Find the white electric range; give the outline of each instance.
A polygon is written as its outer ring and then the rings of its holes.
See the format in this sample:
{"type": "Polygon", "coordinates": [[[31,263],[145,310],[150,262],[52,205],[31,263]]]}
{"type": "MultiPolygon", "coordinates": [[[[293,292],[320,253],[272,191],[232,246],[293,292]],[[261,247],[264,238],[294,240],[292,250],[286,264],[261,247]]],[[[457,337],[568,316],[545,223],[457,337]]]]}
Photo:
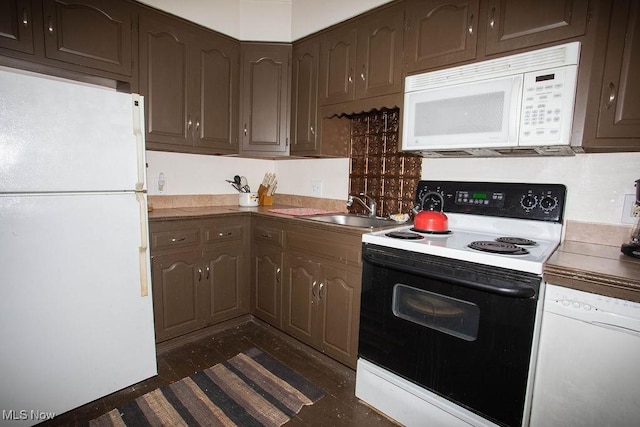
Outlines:
{"type": "Polygon", "coordinates": [[[448,216],[448,230],[430,233],[408,224],[363,235],[363,270],[358,363],[356,379],[356,396],[404,425],[459,426],[523,426],[528,425],[544,292],[543,265],[560,243],[566,190],[564,185],[441,181],[420,181],[415,198],[417,210],[441,210],[448,216]]]}

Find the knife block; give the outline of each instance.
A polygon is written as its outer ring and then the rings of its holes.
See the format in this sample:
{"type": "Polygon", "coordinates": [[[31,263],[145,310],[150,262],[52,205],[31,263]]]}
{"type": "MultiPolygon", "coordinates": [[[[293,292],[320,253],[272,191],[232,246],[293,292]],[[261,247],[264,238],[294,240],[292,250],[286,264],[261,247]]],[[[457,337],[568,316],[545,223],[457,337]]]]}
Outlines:
{"type": "Polygon", "coordinates": [[[273,205],[273,196],[271,196],[267,195],[268,188],[261,185],[259,186],[258,193],[259,205],[262,206],[269,206],[273,205]]]}

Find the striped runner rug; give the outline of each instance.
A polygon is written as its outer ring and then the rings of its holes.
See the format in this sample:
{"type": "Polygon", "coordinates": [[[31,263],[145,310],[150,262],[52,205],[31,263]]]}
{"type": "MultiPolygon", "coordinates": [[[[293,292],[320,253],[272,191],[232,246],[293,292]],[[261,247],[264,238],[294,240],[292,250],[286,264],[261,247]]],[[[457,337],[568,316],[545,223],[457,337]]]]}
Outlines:
{"type": "Polygon", "coordinates": [[[287,422],[301,410],[303,406],[312,404],[324,396],[324,392],[312,383],[270,355],[255,347],[224,362],[164,387],[159,388],[140,397],[121,408],[117,408],[91,421],[89,426],[260,426],[280,426],[287,422]]]}

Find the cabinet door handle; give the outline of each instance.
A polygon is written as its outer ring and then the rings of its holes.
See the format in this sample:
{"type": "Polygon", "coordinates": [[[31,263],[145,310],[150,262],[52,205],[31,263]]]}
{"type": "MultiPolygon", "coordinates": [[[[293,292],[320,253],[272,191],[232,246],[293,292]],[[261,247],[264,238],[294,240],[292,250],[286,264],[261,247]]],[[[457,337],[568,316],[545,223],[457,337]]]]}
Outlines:
{"type": "Polygon", "coordinates": [[[353,82],[353,68],[351,68],[349,72],[348,78],[348,82],[351,83],[353,82]]]}
{"type": "Polygon", "coordinates": [[[610,82],[608,87],[610,91],[607,104],[606,105],[606,109],[610,109],[613,105],[614,102],[616,98],[616,88],[613,82],[610,82]]]}
{"type": "Polygon", "coordinates": [[[23,18],[22,19],[22,23],[24,27],[24,28],[28,28],[29,23],[28,18],[26,7],[24,10],[23,8],[22,14],[23,18]]]}
{"type": "Polygon", "coordinates": [[[313,126],[314,125],[310,126],[310,130],[311,134],[315,135],[315,131],[313,126]]]}
{"type": "Polygon", "coordinates": [[[276,270],[276,280],[279,284],[281,281],[281,269],[279,266],[276,270]]]}
{"type": "Polygon", "coordinates": [[[171,241],[173,243],[182,241],[186,240],[186,237],[182,237],[180,238],[172,238],[171,241]]]}
{"type": "Polygon", "coordinates": [[[190,115],[188,115],[187,120],[187,130],[190,131],[192,127],[192,125],[193,123],[190,115]]]}
{"type": "Polygon", "coordinates": [[[202,279],[202,269],[200,268],[198,268],[198,281],[200,282],[202,279]]]}
{"type": "Polygon", "coordinates": [[[494,6],[491,11],[491,16],[489,21],[489,25],[491,29],[491,30],[495,29],[495,15],[496,9],[494,6]]]}
{"type": "Polygon", "coordinates": [[[53,35],[54,29],[53,24],[53,20],[51,16],[48,19],[48,31],[50,35],[53,35]]]}
{"type": "Polygon", "coordinates": [[[365,71],[366,71],[365,66],[364,64],[362,67],[362,70],[360,74],[361,80],[364,81],[366,80],[366,76],[365,71]]]}
{"type": "Polygon", "coordinates": [[[261,235],[262,237],[267,238],[271,238],[271,234],[267,232],[262,232],[261,235]]]}
{"type": "Polygon", "coordinates": [[[471,36],[473,35],[473,22],[474,16],[473,13],[470,17],[469,21],[468,30],[468,35],[471,36]]]}
{"type": "Polygon", "coordinates": [[[200,125],[199,118],[196,118],[195,130],[197,134],[198,132],[199,134],[199,129],[200,125]]]}
{"type": "Polygon", "coordinates": [[[210,276],[210,268],[208,264],[206,267],[206,279],[209,280],[210,276]]]}
{"type": "Polygon", "coordinates": [[[229,231],[230,232],[220,232],[219,231],[218,236],[221,237],[231,236],[233,233],[229,231]]]}
{"type": "Polygon", "coordinates": [[[317,285],[317,281],[314,281],[312,284],[312,295],[313,297],[317,297],[318,296],[316,291],[317,285]]]}
{"type": "Polygon", "coordinates": [[[319,297],[320,299],[324,299],[326,292],[323,292],[325,288],[325,286],[323,282],[321,282],[319,286],[319,293],[318,291],[319,297]]]}
{"type": "Polygon", "coordinates": [[[247,136],[247,125],[245,122],[244,127],[243,132],[244,130],[244,136],[247,136]]]}

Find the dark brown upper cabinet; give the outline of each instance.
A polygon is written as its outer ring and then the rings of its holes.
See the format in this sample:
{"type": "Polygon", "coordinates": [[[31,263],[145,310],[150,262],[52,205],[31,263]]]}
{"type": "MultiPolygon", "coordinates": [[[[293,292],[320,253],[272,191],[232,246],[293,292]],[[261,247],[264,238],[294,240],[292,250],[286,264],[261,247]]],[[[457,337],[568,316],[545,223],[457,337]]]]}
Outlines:
{"type": "Polygon", "coordinates": [[[358,36],[355,77],[356,95],[359,99],[374,97],[402,92],[402,61],[404,26],[404,7],[394,7],[365,17],[358,25],[358,36]]]}
{"type": "Polygon", "coordinates": [[[320,105],[326,105],[355,100],[355,87],[354,82],[356,66],[357,29],[353,26],[348,26],[342,26],[329,31],[324,36],[321,44],[320,75],[320,105]]]}
{"type": "Polygon", "coordinates": [[[165,16],[146,13],[140,17],[140,91],[145,96],[146,132],[147,146],[152,149],[210,154],[230,154],[238,152],[237,130],[238,126],[239,54],[239,43],[231,39],[213,34],[165,16]]]}
{"type": "Polygon", "coordinates": [[[610,4],[611,10],[610,25],[603,26],[609,30],[606,38],[606,45],[601,46],[606,52],[596,51],[596,58],[605,57],[601,76],[597,74],[590,89],[594,100],[599,98],[598,102],[590,102],[587,107],[591,109],[586,120],[583,147],[587,151],[640,151],[640,80],[638,76],[640,72],[640,2],[632,0],[616,0],[610,4]]]}
{"type": "Polygon", "coordinates": [[[34,71],[54,74],[76,79],[99,82],[90,78],[83,79],[82,76],[98,76],[114,81],[131,83],[134,79],[132,62],[135,56],[133,7],[130,2],[119,0],[3,0],[0,5],[0,63],[34,71]]]}
{"type": "Polygon", "coordinates": [[[249,43],[243,43],[242,46],[240,126],[241,150],[242,154],[269,155],[281,156],[289,154],[289,142],[290,70],[291,44],[249,43]]]}
{"type": "Polygon", "coordinates": [[[487,30],[485,53],[489,55],[519,49],[532,47],[538,45],[563,40],[585,34],[588,11],[588,0],[489,0],[486,21],[486,32],[487,30]]]}
{"type": "Polygon", "coordinates": [[[132,50],[131,46],[132,30],[131,7],[126,3],[118,1],[102,0],[43,0],[43,7],[45,54],[49,58],[124,75],[131,75],[132,50]]]}
{"type": "Polygon", "coordinates": [[[33,17],[31,5],[31,0],[5,0],[0,3],[0,47],[30,54],[34,53],[33,17]]]}
{"type": "Polygon", "coordinates": [[[320,42],[319,36],[293,44],[292,57],[291,114],[291,153],[316,152],[320,140],[318,114],[318,73],[320,42]]]}
{"type": "Polygon", "coordinates": [[[420,0],[411,0],[406,3],[406,17],[407,27],[405,31],[404,59],[407,72],[419,71],[442,66],[476,59],[476,53],[478,36],[479,6],[480,0],[463,1],[437,0],[428,1],[420,0]]]}
{"type": "MultiPolygon", "coordinates": [[[[374,13],[330,30],[324,34],[320,54],[320,105],[329,105],[400,93],[402,89],[402,57],[404,26],[404,6],[400,4],[374,13]]],[[[368,108],[356,104],[353,111],[368,108]]]]}

